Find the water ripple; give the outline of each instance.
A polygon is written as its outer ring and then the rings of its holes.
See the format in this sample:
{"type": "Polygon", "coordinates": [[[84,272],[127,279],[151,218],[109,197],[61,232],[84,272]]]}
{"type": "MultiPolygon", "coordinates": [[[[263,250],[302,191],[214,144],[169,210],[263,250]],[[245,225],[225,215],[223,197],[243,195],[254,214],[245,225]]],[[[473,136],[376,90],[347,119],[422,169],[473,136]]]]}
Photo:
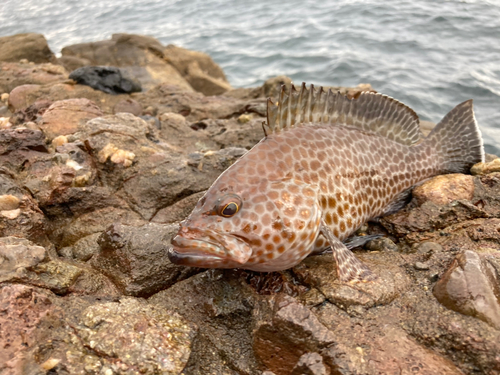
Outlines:
{"type": "Polygon", "coordinates": [[[477,117],[484,134],[487,151],[500,154],[500,67],[500,6],[498,2],[480,0],[435,2],[430,0],[381,2],[373,0],[278,1],[254,2],[239,0],[110,0],[99,2],[79,2],[64,0],[55,3],[50,0],[4,0],[0,9],[0,36],[31,31],[45,34],[54,52],[69,44],[108,39],[112,33],[124,32],[153,35],[166,45],[171,43],[210,54],[224,69],[232,85],[237,87],[257,85],[273,75],[287,74],[296,82],[306,81],[326,85],[355,85],[361,82],[371,83],[376,89],[403,101],[416,110],[422,118],[437,121],[455,105],[470,98],[474,99],[477,117]]]}

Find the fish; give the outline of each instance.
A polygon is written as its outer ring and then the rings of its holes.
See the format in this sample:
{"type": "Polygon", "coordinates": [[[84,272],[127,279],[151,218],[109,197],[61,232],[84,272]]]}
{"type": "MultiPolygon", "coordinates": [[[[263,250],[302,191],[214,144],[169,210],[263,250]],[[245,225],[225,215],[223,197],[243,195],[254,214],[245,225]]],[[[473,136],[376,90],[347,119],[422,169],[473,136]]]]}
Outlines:
{"type": "Polygon", "coordinates": [[[474,115],[472,100],[465,101],[450,111],[426,137],[422,135],[417,114],[406,105],[388,96],[371,92],[363,92],[355,98],[349,98],[340,93],[329,90],[309,88],[303,83],[300,89],[282,87],[278,103],[267,101],[267,122],[263,124],[265,137],[218,177],[186,219],[182,221],[168,251],[169,261],[180,265],[208,268],[238,268],[264,272],[280,271],[294,267],[308,256],[331,247],[340,283],[377,281],[377,275],[354,255],[343,242],[366,222],[395,212],[403,207],[415,185],[436,175],[451,173],[467,173],[474,164],[484,161],[484,149],[481,134],[474,115]]]}

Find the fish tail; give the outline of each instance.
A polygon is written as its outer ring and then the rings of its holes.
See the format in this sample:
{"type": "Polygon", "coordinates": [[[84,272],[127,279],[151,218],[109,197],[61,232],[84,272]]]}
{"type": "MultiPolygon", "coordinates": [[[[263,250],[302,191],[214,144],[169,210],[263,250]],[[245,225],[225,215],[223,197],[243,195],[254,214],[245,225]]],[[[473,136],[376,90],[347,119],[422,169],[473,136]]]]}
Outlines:
{"type": "Polygon", "coordinates": [[[475,118],[473,108],[473,100],[468,100],[458,105],[447,114],[435,127],[422,144],[424,148],[430,144],[437,154],[441,171],[447,173],[468,173],[471,167],[478,162],[484,162],[484,152],[482,136],[475,118]]]}

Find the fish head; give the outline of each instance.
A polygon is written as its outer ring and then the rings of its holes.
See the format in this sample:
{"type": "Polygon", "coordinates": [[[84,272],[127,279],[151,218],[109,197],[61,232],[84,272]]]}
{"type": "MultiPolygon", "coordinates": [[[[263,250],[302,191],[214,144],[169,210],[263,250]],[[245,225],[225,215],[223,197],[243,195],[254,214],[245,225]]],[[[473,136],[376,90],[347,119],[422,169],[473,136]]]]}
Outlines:
{"type": "Polygon", "coordinates": [[[199,201],[188,218],[181,222],[179,231],[172,241],[172,247],[169,251],[169,259],[176,264],[207,268],[243,268],[256,270],[269,271],[289,268],[307,256],[319,232],[321,214],[316,199],[316,190],[306,185],[293,181],[270,181],[263,179],[238,186],[224,183],[224,179],[219,179],[199,201]]]}

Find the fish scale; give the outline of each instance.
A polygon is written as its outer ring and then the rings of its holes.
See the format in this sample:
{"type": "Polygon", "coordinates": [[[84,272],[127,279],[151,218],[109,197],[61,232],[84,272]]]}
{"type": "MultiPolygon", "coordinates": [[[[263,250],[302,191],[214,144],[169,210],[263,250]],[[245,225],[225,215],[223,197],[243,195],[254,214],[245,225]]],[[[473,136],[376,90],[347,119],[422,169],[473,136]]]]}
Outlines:
{"type": "Polygon", "coordinates": [[[400,207],[412,186],[423,180],[441,173],[466,172],[474,163],[485,160],[481,137],[475,120],[471,101],[464,102],[450,112],[427,138],[422,138],[417,115],[409,108],[394,99],[379,94],[363,93],[356,99],[349,99],[341,94],[306,88],[304,83],[300,91],[282,89],[278,106],[268,101],[268,118],[265,138],[222,174],[214,183],[181,226],[169,252],[169,257],[174,263],[200,267],[221,268],[242,268],[265,272],[283,270],[294,266],[310,254],[331,246],[341,281],[369,281],[377,278],[342,242],[367,221],[391,212],[400,207]]]}

